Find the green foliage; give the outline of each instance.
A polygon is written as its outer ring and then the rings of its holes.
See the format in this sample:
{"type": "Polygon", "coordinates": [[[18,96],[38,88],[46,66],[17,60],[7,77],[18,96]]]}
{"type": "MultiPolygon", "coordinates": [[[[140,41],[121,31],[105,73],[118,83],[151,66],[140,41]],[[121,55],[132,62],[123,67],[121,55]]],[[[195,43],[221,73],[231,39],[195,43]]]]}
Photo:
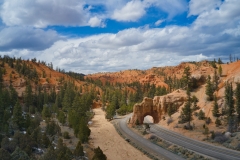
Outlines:
{"type": "Polygon", "coordinates": [[[199,120],[203,120],[207,117],[205,117],[205,114],[201,109],[198,114],[198,118],[199,120]]]}
{"type": "Polygon", "coordinates": [[[225,88],[225,101],[228,108],[227,112],[228,114],[228,118],[233,117],[233,113],[235,112],[234,107],[233,91],[232,84],[226,83],[225,88]]]}
{"type": "Polygon", "coordinates": [[[132,112],[133,110],[133,105],[124,105],[120,107],[117,111],[118,114],[121,115],[125,115],[132,112]]]}
{"type": "Polygon", "coordinates": [[[47,151],[43,156],[41,159],[42,160],[57,160],[57,154],[54,149],[53,147],[49,147],[47,150],[47,151]]]}
{"type": "Polygon", "coordinates": [[[88,128],[87,123],[84,117],[82,117],[80,121],[79,127],[79,131],[78,136],[79,140],[83,143],[88,141],[88,137],[90,136],[91,130],[88,128]]]}
{"type": "Polygon", "coordinates": [[[216,126],[217,127],[221,125],[222,125],[221,121],[217,118],[215,122],[216,126]]]}
{"type": "Polygon", "coordinates": [[[238,124],[240,121],[240,83],[237,83],[237,86],[235,91],[236,101],[236,111],[238,115],[237,118],[238,116],[238,124]]]}
{"type": "Polygon", "coordinates": [[[96,148],[94,150],[94,155],[92,159],[93,160],[107,160],[107,157],[106,156],[100,148],[100,147],[96,148]]]}
{"type": "Polygon", "coordinates": [[[60,125],[58,125],[53,121],[49,122],[48,121],[46,128],[46,134],[52,136],[58,134],[62,133],[61,132],[61,130],[59,126],[60,125]]]}
{"type": "Polygon", "coordinates": [[[30,160],[29,156],[25,153],[27,152],[22,151],[18,146],[15,151],[11,154],[12,160],[30,160]]]}
{"type": "Polygon", "coordinates": [[[114,105],[115,104],[110,104],[108,107],[107,105],[106,114],[105,118],[109,120],[113,119],[113,117],[115,114],[115,109],[116,109],[114,105]]]}
{"type": "Polygon", "coordinates": [[[11,156],[8,151],[4,150],[6,149],[1,148],[0,151],[0,159],[3,160],[11,160],[11,156]]]}
{"type": "Polygon", "coordinates": [[[175,104],[170,104],[169,106],[168,104],[167,112],[168,116],[172,117],[170,116],[175,113],[177,110],[177,108],[175,104]]]}
{"type": "Polygon", "coordinates": [[[208,100],[211,101],[213,100],[213,95],[214,91],[213,88],[213,84],[212,84],[210,75],[209,74],[207,80],[206,91],[205,92],[208,97],[208,100]]]}
{"type": "Polygon", "coordinates": [[[84,156],[83,147],[81,144],[81,142],[79,141],[75,149],[73,154],[78,157],[83,156],[84,156]]]}
{"type": "Polygon", "coordinates": [[[188,66],[189,67],[185,67],[184,70],[183,74],[182,81],[185,87],[190,90],[192,85],[191,78],[190,79],[191,72],[190,71],[190,67],[188,66]]]}
{"type": "Polygon", "coordinates": [[[190,123],[192,119],[192,114],[191,103],[191,99],[189,90],[187,90],[187,93],[188,97],[187,101],[182,109],[180,117],[179,123],[183,123],[187,122],[189,123],[188,125],[190,128],[190,123]]]}
{"type": "Polygon", "coordinates": [[[197,106],[197,103],[200,101],[198,99],[194,94],[191,99],[191,100],[193,104],[192,110],[195,111],[199,109],[201,107],[197,106]]]}
{"type": "Polygon", "coordinates": [[[67,148],[65,144],[63,144],[63,140],[60,138],[59,138],[56,151],[57,156],[57,160],[69,160],[73,158],[73,155],[70,149],[68,147],[67,148]]]}
{"type": "Polygon", "coordinates": [[[33,96],[31,95],[33,94],[32,89],[30,82],[27,82],[26,91],[25,89],[24,98],[25,105],[27,109],[28,112],[29,110],[30,105],[32,105],[33,96]]]}
{"type": "Polygon", "coordinates": [[[218,117],[219,115],[219,110],[216,96],[214,96],[214,100],[212,113],[214,117],[218,117]]]}
{"type": "Polygon", "coordinates": [[[49,106],[45,104],[43,107],[42,113],[42,117],[46,118],[50,118],[51,117],[51,113],[50,108],[49,106]]]}
{"type": "Polygon", "coordinates": [[[12,120],[15,125],[19,128],[25,127],[24,126],[24,118],[22,114],[22,109],[18,100],[16,104],[14,107],[13,113],[13,117],[12,120]]]}
{"type": "Polygon", "coordinates": [[[66,120],[66,119],[65,115],[63,111],[59,110],[58,113],[57,117],[60,123],[65,124],[66,120]]]}
{"type": "Polygon", "coordinates": [[[218,73],[221,78],[222,75],[222,66],[220,64],[218,68],[218,73]]]}
{"type": "Polygon", "coordinates": [[[64,133],[63,131],[63,138],[66,139],[70,139],[69,132],[65,131],[64,133]]]}

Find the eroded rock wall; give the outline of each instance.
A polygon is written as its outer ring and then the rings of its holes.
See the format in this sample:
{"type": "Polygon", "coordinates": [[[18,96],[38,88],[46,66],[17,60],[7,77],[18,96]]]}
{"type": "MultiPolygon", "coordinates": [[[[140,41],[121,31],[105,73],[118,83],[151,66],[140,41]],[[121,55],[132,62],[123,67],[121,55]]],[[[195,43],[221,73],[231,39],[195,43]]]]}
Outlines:
{"type": "Polygon", "coordinates": [[[185,91],[181,90],[178,90],[174,92],[167,95],[161,96],[155,96],[153,99],[145,97],[141,103],[138,103],[134,105],[133,110],[133,116],[131,117],[130,124],[134,125],[138,123],[141,124],[142,124],[145,116],[149,115],[153,117],[154,123],[158,123],[163,116],[164,115],[167,113],[167,109],[169,106],[174,104],[177,108],[178,108],[185,103],[184,102],[187,100],[187,96],[185,91]]]}

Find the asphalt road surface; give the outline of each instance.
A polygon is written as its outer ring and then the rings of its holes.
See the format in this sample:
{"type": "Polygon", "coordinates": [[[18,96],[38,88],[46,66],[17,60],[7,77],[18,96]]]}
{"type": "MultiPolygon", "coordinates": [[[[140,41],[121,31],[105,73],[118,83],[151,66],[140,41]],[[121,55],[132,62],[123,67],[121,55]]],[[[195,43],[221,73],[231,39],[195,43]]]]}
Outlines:
{"type": "Polygon", "coordinates": [[[166,160],[170,159],[173,160],[183,160],[183,158],[171,152],[160,147],[146,139],[133,132],[132,130],[128,128],[127,124],[127,120],[128,120],[130,116],[128,116],[122,119],[118,119],[117,123],[116,121],[116,126],[121,133],[122,134],[130,141],[134,143],[139,147],[143,149],[145,151],[149,153],[155,157],[161,160],[166,160]]]}
{"type": "Polygon", "coordinates": [[[150,132],[152,132],[157,136],[161,138],[170,142],[189,149],[202,154],[218,159],[223,160],[240,160],[240,151],[231,150],[224,147],[215,146],[210,144],[205,143],[200,141],[194,140],[182,135],[175,132],[162,127],[161,126],[156,124],[152,124],[150,130],[150,132]]]}

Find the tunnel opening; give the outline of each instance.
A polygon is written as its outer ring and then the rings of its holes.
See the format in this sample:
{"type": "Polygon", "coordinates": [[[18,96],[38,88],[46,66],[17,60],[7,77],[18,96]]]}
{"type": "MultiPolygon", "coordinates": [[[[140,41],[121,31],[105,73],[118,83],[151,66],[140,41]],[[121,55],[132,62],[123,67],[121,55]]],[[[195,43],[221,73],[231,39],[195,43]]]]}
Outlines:
{"type": "Polygon", "coordinates": [[[144,118],[143,123],[153,124],[154,122],[154,120],[152,116],[150,115],[146,115],[144,118]]]}

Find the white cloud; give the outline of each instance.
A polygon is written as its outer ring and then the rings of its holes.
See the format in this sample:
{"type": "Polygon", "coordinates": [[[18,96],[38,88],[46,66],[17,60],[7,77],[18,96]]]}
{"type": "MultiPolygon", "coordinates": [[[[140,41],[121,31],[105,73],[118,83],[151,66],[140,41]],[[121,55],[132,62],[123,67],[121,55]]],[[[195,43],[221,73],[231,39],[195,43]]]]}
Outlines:
{"type": "Polygon", "coordinates": [[[155,22],[155,26],[159,26],[161,23],[165,21],[166,20],[159,19],[159,20],[155,22]]]}
{"type": "Polygon", "coordinates": [[[56,41],[60,39],[60,38],[56,32],[52,30],[45,31],[40,29],[34,29],[30,27],[7,27],[9,28],[5,28],[0,31],[0,38],[1,36],[0,43],[0,49],[1,51],[5,50],[20,49],[41,50],[43,50],[49,47],[56,41]]]}
{"type": "Polygon", "coordinates": [[[199,29],[202,28],[205,30],[211,29],[209,30],[212,32],[217,32],[226,28],[226,29],[232,26],[237,27],[235,26],[239,25],[240,17],[240,11],[239,7],[240,5],[240,1],[238,0],[225,0],[219,7],[219,9],[212,10],[204,12],[198,16],[198,17],[194,23],[194,25],[195,29],[199,29]],[[219,27],[214,27],[214,26],[218,26],[219,27]]]}
{"type": "Polygon", "coordinates": [[[146,13],[145,11],[145,7],[143,2],[139,0],[133,0],[129,2],[128,2],[124,7],[120,9],[116,9],[113,14],[112,18],[118,21],[133,21],[133,22],[137,21],[146,13]]]}
{"type": "Polygon", "coordinates": [[[194,15],[198,15],[204,12],[207,12],[215,9],[221,5],[221,0],[209,0],[211,1],[207,0],[191,0],[189,3],[189,14],[188,14],[189,16],[194,15]]]}
{"type": "Polygon", "coordinates": [[[9,26],[23,25],[24,26],[31,26],[43,28],[50,25],[54,25],[75,26],[81,26],[86,25],[90,17],[88,10],[83,8],[85,4],[83,0],[57,0],[59,1],[51,0],[20,0],[22,1],[16,0],[4,0],[1,10],[0,14],[4,23],[9,26]]]}
{"type": "MultiPolygon", "coordinates": [[[[34,56],[38,59],[44,60],[48,62],[52,61],[54,66],[58,66],[66,70],[70,70],[78,72],[89,73],[104,71],[112,71],[137,68],[140,69],[146,69],[155,66],[176,65],[183,61],[196,61],[205,59],[222,58],[226,57],[230,54],[240,57],[240,28],[239,30],[240,12],[237,6],[240,6],[240,1],[236,0],[226,0],[219,5],[219,9],[210,8],[193,13],[199,13],[199,15],[192,25],[188,26],[178,26],[174,25],[161,28],[151,28],[145,27],[125,29],[115,34],[102,34],[86,37],[65,40],[51,41],[52,46],[42,51],[34,51],[21,49],[9,50],[0,53],[1,54],[6,54],[25,57],[29,57],[34,56]]],[[[17,32],[9,31],[8,36],[3,36],[5,32],[0,33],[0,37],[5,37],[0,42],[4,47],[4,43],[15,44],[8,41],[12,35],[15,40],[19,37],[17,32]],[[16,38],[11,34],[17,34],[16,38]]],[[[143,7],[158,2],[155,0],[141,1],[143,7]]],[[[102,19],[102,16],[93,19],[92,25],[96,23],[96,25],[100,23],[97,19],[102,19]]],[[[43,32],[37,31],[43,35],[41,41],[48,36],[43,32]]],[[[177,13],[184,9],[179,3],[177,13]]],[[[127,6],[123,3],[119,10],[127,6]]],[[[46,39],[54,39],[55,36],[51,36],[46,39]]],[[[169,11],[170,15],[176,12],[169,11]]],[[[159,4],[163,1],[159,0],[159,4]]]]}
{"type": "Polygon", "coordinates": [[[94,27],[99,27],[97,26],[104,27],[105,27],[105,25],[103,21],[101,21],[103,20],[99,18],[95,16],[95,17],[90,18],[90,20],[88,22],[89,26],[94,27]]]}
{"type": "Polygon", "coordinates": [[[166,13],[168,13],[168,19],[170,19],[178,14],[180,14],[186,11],[187,11],[187,4],[186,0],[166,0],[168,1],[164,0],[145,0],[145,3],[149,5],[149,6],[153,6],[157,7],[166,13]]]}

